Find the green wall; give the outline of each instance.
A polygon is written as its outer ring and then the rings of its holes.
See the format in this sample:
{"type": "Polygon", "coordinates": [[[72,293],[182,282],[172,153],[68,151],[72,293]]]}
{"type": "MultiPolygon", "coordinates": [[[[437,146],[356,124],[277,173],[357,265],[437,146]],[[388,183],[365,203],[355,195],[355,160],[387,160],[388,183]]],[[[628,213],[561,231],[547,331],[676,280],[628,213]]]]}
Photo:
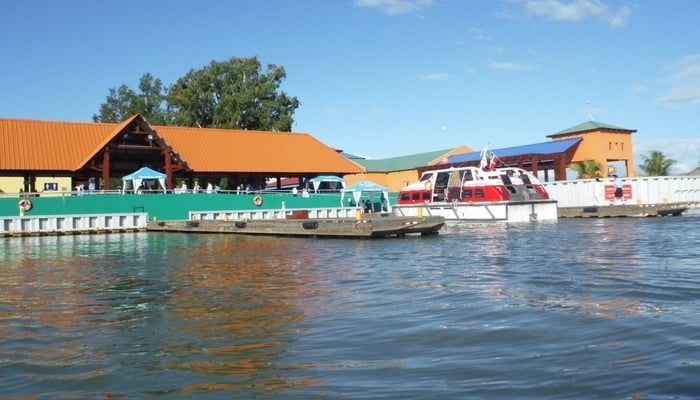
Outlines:
{"type": "MultiPolygon", "coordinates": [[[[259,208],[252,203],[253,195],[239,194],[168,194],[158,193],[156,194],[91,194],[44,197],[30,197],[34,207],[24,214],[28,216],[39,215],[98,214],[115,213],[147,212],[150,220],[156,217],[160,220],[179,220],[188,219],[188,211],[240,210],[263,209],[281,209],[283,201],[287,209],[340,207],[340,193],[322,194],[311,194],[309,198],[304,198],[300,195],[294,196],[288,193],[267,193],[262,195],[263,203],[259,208]]],[[[19,216],[18,204],[20,197],[0,197],[0,216],[19,216]]],[[[375,196],[375,204],[380,200],[375,196]]],[[[352,197],[349,193],[346,197],[352,197]]],[[[390,196],[393,200],[396,196],[390,196]]]]}

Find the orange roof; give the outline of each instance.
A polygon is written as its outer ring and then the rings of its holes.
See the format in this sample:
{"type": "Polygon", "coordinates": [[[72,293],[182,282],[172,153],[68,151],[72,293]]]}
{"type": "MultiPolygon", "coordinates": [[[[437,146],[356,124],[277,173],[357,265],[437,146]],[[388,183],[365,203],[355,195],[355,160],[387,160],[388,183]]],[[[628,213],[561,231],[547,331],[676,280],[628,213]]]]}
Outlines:
{"type": "Polygon", "coordinates": [[[11,119],[0,119],[0,170],[43,170],[74,171],[82,168],[89,158],[112,138],[115,134],[116,124],[82,123],[33,120],[11,119]]]}
{"type": "Polygon", "coordinates": [[[364,169],[308,134],[300,133],[192,128],[165,126],[154,126],[156,131],[184,160],[195,172],[217,172],[221,171],[236,172],[295,173],[363,173],[364,169]]]}
{"type": "MultiPolygon", "coordinates": [[[[299,133],[190,128],[163,126],[154,126],[157,135],[164,139],[174,152],[178,153],[195,173],[218,172],[244,172],[301,174],[322,173],[362,173],[364,169],[308,134],[299,133]]],[[[66,122],[16,119],[0,119],[0,170],[41,170],[74,171],[79,170],[130,123],[141,116],[135,115],[120,124],[81,122],[66,122]]]]}

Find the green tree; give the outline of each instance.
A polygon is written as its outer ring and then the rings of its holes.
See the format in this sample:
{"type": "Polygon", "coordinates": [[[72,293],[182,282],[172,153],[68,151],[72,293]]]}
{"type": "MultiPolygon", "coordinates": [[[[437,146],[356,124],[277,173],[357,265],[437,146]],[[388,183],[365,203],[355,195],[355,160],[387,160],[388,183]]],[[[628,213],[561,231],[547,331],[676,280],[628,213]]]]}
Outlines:
{"type": "Polygon", "coordinates": [[[590,178],[599,176],[602,168],[600,163],[596,161],[591,159],[587,159],[580,162],[569,164],[568,168],[576,172],[577,174],[577,179],[590,178]]]}
{"type": "Polygon", "coordinates": [[[155,79],[150,73],[146,73],[140,78],[139,89],[138,93],[124,84],[117,89],[110,88],[106,103],[101,104],[98,114],[93,115],[93,122],[105,122],[118,123],[135,114],[140,114],[151,123],[157,125],[162,125],[167,124],[168,116],[165,100],[166,100],[167,90],[159,79],[155,79]]]}
{"type": "Polygon", "coordinates": [[[640,167],[648,176],[664,176],[669,175],[670,168],[676,163],[676,161],[667,157],[663,152],[655,150],[651,150],[647,156],[643,156],[643,162],[640,167]]]}
{"type": "Polygon", "coordinates": [[[293,114],[300,104],[296,97],[291,97],[278,89],[286,76],[284,69],[272,64],[268,65],[265,74],[261,70],[261,65],[257,58],[232,58],[223,62],[214,61],[200,70],[191,70],[183,77],[177,80],[170,89],[167,100],[173,123],[177,125],[188,126],[281,131],[291,131],[293,120],[293,114]]]}

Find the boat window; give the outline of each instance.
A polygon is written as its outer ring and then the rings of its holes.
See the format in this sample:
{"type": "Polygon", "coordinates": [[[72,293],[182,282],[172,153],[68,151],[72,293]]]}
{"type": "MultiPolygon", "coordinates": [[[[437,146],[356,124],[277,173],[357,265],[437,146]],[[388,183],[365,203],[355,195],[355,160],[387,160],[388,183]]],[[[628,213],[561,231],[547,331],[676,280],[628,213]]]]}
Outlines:
{"type": "Polygon", "coordinates": [[[462,193],[462,198],[472,198],[472,190],[464,190],[462,193]]]}
{"type": "Polygon", "coordinates": [[[502,181],[506,187],[511,193],[515,194],[517,191],[512,182],[509,175],[505,174],[504,173],[501,177],[502,181]]]}
{"type": "Polygon", "coordinates": [[[427,173],[422,176],[421,175],[420,182],[422,182],[431,179],[433,174],[431,173],[427,173]]]}
{"type": "Polygon", "coordinates": [[[422,200],[426,201],[430,201],[431,199],[431,193],[428,191],[422,192],[423,194],[423,198],[422,200]]]}
{"type": "Polygon", "coordinates": [[[444,190],[448,185],[450,175],[447,171],[442,173],[438,173],[435,184],[435,189],[438,190],[444,190]]]}
{"type": "Polygon", "coordinates": [[[401,200],[408,201],[406,200],[410,200],[410,193],[402,193],[401,196],[401,200]]]}
{"type": "Polygon", "coordinates": [[[461,176],[462,181],[470,181],[474,180],[474,178],[471,170],[463,170],[461,176]]]}
{"type": "Polygon", "coordinates": [[[412,194],[412,198],[410,199],[415,200],[420,200],[420,192],[413,192],[412,194]]]}
{"type": "Polygon", "coordinates": [[[480,188],[475,190],[475,197],[478,198],[482,198],[484,197],[484,193],[483,189],[480,188]]]}

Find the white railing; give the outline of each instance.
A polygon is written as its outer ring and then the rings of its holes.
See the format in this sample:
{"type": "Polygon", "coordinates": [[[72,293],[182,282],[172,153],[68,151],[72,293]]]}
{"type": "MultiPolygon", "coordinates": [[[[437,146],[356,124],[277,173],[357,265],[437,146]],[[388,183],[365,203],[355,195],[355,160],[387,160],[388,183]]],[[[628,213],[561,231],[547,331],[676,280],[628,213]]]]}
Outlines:
{"type": "Polygon", "coordinates": [[[120,214],[74,215],[48,215],[5,217],[0,217],[0,236],[42,235],[84,233],[114,232],[144,230],[148,227],[148,213],[122,213],[120,214]]]}
{"type": "Polygon", "coordinates": [[[189,211],[189,219],[194,220],[251,220],[274,219],[291,219],[302,213],[301,216],[313,219],[346,218],[355,218],[360,209],[349,207],[335,207],[331,208],[314,208],[293,210],[287,209],[265,210],[226,210],[204,211],[189,211]]]}

